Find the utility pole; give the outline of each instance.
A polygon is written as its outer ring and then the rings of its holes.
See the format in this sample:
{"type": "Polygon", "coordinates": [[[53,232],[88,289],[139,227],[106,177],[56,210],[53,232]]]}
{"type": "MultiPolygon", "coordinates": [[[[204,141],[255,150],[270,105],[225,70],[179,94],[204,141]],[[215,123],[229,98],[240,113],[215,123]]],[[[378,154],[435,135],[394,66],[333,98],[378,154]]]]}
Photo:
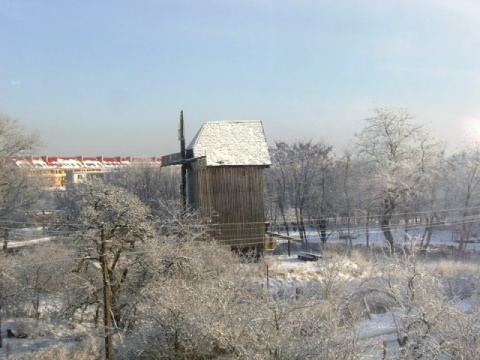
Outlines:
{"type": "Polygon", "coordinates": [[[6,251],[7,249],[9,237],[9,233],[8,228],[5,228],[4,231],[4,237],[3,250],[6,251]]]}
{"type": "Polygon", "coordinates": [[[186,212],[187,205],[186,202],[186,162],[185,164],[186,156],[185,138],[184,133],[184,126],[183,111],[181,111],[180,114],[179,131],[178,136],[180,143],[181,164],[182,188],[181,190],[182,196],[183,211],[186,212]]]}
{"type": "MultiPolygon", "coordinates": [[[[0,348],[4,347],[3,346],[2,327],[2,320],[3,300],[3,295],[4,297],[3,290],[3,272],[1,268],[0,270],[0,348]]],[[[8,231],[5,227],[5,237],[4,241],[3,250],[6,250],[7,246],[8,238],[7,240],[8,235],[8,231]]]]}
{"type": "MultiPolygon", "coordinates": [[[[2,299],[0,299],[0,348],[4,347],[3,346],[2,329],[2,299]]],[[[1,296],[3,296],[3,294],[0,295],[1,296]]]]}
{"type": "Polygon", "coordinates": [[[104,294],[104,315],[105,337],[105,356],[106,360],[113,360],[112,334],[111,309],[110,299],[111,301],[110,287],[107,258],[106,253],[106,242],[105,225],[103,222],[101,230],[101,252],[100,257],[103,276],[104,294]]]}

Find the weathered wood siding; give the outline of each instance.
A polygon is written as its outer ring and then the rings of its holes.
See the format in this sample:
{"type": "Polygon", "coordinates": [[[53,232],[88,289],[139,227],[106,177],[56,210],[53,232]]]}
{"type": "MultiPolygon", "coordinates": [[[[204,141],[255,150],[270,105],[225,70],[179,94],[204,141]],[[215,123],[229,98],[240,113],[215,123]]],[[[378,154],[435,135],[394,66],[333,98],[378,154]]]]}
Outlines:
{"type": "Polygon", "coordinates": [[[218,242],[232,246],[244,247],[255,246],[263,246],[265,233],[264,204],[264,168],[257,166],[221,166],[219,167],[207,167],[196,172],[198,204],[203,214],[212,218],[213,228],[213,235],[218,242]]]}
{"type": "Polygon", "coordinates": [[[194,210],[198,210],[198,187],[197,176],[198,172],[196,171],[188,171],[187,174],[187,181],[188,187],[187,185],[188,202],[189,206],[193,208],[194,210]]]}

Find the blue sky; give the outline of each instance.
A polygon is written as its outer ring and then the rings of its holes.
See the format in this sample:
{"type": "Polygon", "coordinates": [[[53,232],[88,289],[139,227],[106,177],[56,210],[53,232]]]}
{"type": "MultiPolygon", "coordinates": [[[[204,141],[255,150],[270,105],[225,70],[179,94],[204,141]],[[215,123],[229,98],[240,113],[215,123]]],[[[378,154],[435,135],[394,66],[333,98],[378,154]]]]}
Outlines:
{"type": "Polygon", "coordinates": [[[0,0],[0,111],[14,117],[29,130],[38,129],[46,145],[39,155],[62,156],[86,155],[154,156],[178,151],[177,128],[180,109],[185,113],[187,143],[206,120],[256,119],[263,120],[268,141],[323,140],[338,150],[348,147],[376,106],[407,107],[453,149],[465,142],[480,139],[480,2],[472,0],[376,1],[197,0],[77,1],[51,0],[0,0]]]}

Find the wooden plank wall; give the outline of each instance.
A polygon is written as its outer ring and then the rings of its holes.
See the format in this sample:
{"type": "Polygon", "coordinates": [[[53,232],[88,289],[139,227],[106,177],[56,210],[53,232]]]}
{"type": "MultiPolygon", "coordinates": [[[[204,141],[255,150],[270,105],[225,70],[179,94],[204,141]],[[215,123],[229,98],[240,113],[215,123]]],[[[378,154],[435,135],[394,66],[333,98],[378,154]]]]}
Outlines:
{"type": "Polygon", "coordinates": [[[240,247],[263,246],[265,231],[264,204],[264,167],[252,166],[222,166],[220,167],[208,167],[197,171],[198,197],[199,205],[204,215],[212,218],[213,226],[213,235],[217,241],[223,244],[240,247]]]}

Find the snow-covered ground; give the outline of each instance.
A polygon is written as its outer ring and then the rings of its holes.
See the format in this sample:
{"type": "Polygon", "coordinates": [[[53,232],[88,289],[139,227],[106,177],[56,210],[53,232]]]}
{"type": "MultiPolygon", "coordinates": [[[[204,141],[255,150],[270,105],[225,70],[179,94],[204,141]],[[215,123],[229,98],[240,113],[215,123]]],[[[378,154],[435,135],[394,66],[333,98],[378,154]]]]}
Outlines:
{"type": "Polygon", "coordinates": [[[8,248],[16,248],[39,244],[51,241],[51,240],[55,238],[51,237],[41,237],[43,238],[38,238],[30,240],[16,241],[9,241],[8,244],[8,248]]]}
{"type": "MultiPolygon", "coordinates": [[[[458,236],[457,232],[447,228],[442,229],[436,229],[433,233],[430,243],[430,245],[440,246],[438,245],[458,247],[458,236]]],[[[350,233],[352,240],[352,245],[367,245],[367,236],[365,232],[365,228],[352,228],[350,233]]],[[[369,245],[376,246],[387,246],[382,232],[377,229],[372,229],[370,232],[368,237],[369,245]]],[[[348,240],[341,238],[341,233],[337,231],[329,231],[328,236],[327,243],[340,243],[347,244],[348,240]]],[[[403,227],[398,228],[393,228],[392,233],[397,244],[403,244],[405,241],[405,233],[403,227]]],[[[408,235],[411,238],[415,238],[420,239],[423,235],[425,230],[423,226],[418,226],[408,229],[408,235]]],[[[306,232],[307,236],[307,241],[310,243],[318,243],[320,239],[318,232],[314,229],[308,228],[306,232]]],[[[466,246],[465,250],[480,250],[480,242],[473,241],[465,244],[466,246]]],[[[300,240],[300,238],[298,231],[290,231],[289,235],[300,240]]]]}
{"type": "MultiPolygon", "coordinates": [[[[267,254],[262,264],[265,269],[265,278],[260,280],[271,289],[274,297],[281,297],[296,294],[298,289],[314,282],[321,282],[334,271],[338,280],[346,282],[368,278],[372,275],[371,264],[359,261],[353,257],[338,255],[327,254],[317,261],[304,261],[299,259],[296,252],[292,252],[292,256],[267,254]]],[[[83,326],[65,322],[59,323],[44,321],[38,322],[34,326],[34,320],[3,319],[2,325],[3,347],[0,351],[0,359],[7,358],[8,353],[12,359],[21,357],[28,352],[35,351],[61,343],[66,344],[74,344],[89,333],[83,326]],[[29,337],[25,339],[7,338],[7,331],[10,327],[17,333],[20,331],[29,332],[29,337]]],[[[369,319],[362,320],[358,325],[361,341],[364,341],[368,348],[366,358],[376,359],[381,358],[384,342],[387,346],[390,353],[398,350],[394,321],[390,313],[369,314],[369,319]]],[[[436,230],[431,241],[432,245],[458,246],[451,231],[445,230],[436,230]]],[[[374,232],[369,235],[369,244],[375,246],[386,246],[382,233],[374,232]]],[[[472,306],[468,298],[457,301],[456,306],[466,313],[471,312],[472,306]]],[[[357,230],[352,241],[352,245],[366,244],[366,235],[357,230]]],[[[327,243],[345,243],[345,239],[340,239],[338,233],[331,233],[327,243]]],[[[318,234],[313,230],[308,232],[308,242],[313,243],[320,241],[318,234]]],[[[397,230],[395,234],[397,242],[401,244],[404,240],[403,231],[397,230]]],[[[408,232],[411,237],[421,236],[423,229],[418,229],[408,232]]],[[[480,244],[467,244],[467,250],[476,250],[480,248],[480,244]]],[[[42,238],[33,241],[39,243],[50,240],[49,238],[42,238]]],[[[290,233],[294,238],[298,233],[290,233]]]]}
{"type": "Polygon", "coordinates": [[[46,349],[59,344],[70,344],[74,346],[90,333],[83,325],[61,321],[49,321],[43,320],[39,321],[29,318],[23,319],[11,319],[2,321],[2,326],[3,348],[0,348],[0,359],[20,359],[30,353],[38,352],[39,350],[46,349]],[[7,329],[11,329],[16,335],[23,333],[27,334],[27,338],[7,338],[7,329]]]}
{"type": "MultiPolygon", "coordinates": [[[[265,259],[265,265],[269,275],[262,281],[269,286],[274,297],[295,296],[297,289],[313,282],[321,283],[329,276],[336,275],[336,281],[344,282],[355,281],[359,282],[373,276],[376,270],[372,264],[355,258],[332,253],[328,253],[317,261],[304,261],[298,258],[299,248],[290,255],[267,255],[265,259]]],[[[397,341],[397,333],[392,313],[395,309],[391,309],[386,313],[372,313],[357,324],[360,341],[364,343],[367,352],[358,358],[367,359],[382,359],[384,348],[389,353],[388,359],[399,354],[399,345],[397,341]]],[[[474,310],[470,297],[456,299],[453,305],[467,315],[474,310]]],[[[431,242],[436,245],[459,245],[452,241],[450,232],[436,232],[437,237],[431,242]]],[[[345,241],[340,239],[331,238],[328,240],[332,242],[345,241]]],[[[453,279],[452,281],[462,286],[464,282],[453,279]]],[[[318,237],[312,236],[309,240],[318,241],[318,237]]],[[[377,246],[385,245],[378,240],[377,246]]]]}

